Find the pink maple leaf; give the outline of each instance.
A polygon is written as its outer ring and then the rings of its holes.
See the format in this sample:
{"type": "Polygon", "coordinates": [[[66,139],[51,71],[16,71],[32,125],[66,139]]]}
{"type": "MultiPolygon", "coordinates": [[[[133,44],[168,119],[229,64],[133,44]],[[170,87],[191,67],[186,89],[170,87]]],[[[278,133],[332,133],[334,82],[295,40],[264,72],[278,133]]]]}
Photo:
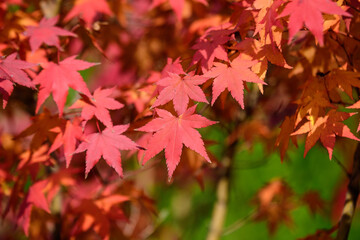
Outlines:
{"type": "Polygon", "coordinates": [[[182,114],[187,108],[189,102],[189,98],[195,101],[208,103],[205,95],[202,90],[198,85],[202,84],[210,78],[190,73],[185,76],[181,76],[177,74],[172,73],[168,72],[169,76],[158,81],[156,84],[165,88],[162,89],[157,99],[154,103],[152,107],[156,107],[164,104],[173,99],[174,107],[178,114],[182,114]]]}
{"type": "Polygon", "coordinates": [[[0,60],[0,92],[2,96],[3,100],[3,108],[5,108],[7,104],[9,98],[13,90],[13,82],[29,88],[35,88],[34,84],[23,70],[29,68],[36,66],[36,64],[29,63],[21,60],[16,60],[16,52],[0,60]]]}
{"type": "Polygon", "coordinates": [[[295,34],[302,28],[304,24],[310,30],[322,46],[323,44],[323,22],[322,13],[342,15],[344,16],[351,17],[352,15],[346,12],[342,9],[334,2],[330,0],[290,0],[281,14],[277,18],[284,17],[290,15],[289,22],[289,43],[290,43],[295,34]]]}
{"type": "Polygon", "coordinates": [[[136,148],[137,144],[127,137],[121,134],[126,131],[129,125],[118,125],[111,128],[107,128],[100,133],[93,133],[86,136],[87,140],[81,143],[78,147],[74,153],[79,153],[87,150],[86,159],[85,178],[90,171],[95,165],[99,160],[102,156],[109,166],[114,168],[117,173],[122,177],[123,175],[123,171],[121,165],[121,156],[119,150],[131,150],[136,148]]]}
{"type": "Polygon", "coordinates": [[[81,99],[75,102],[69,109],[78,108],[82,108],[81,116],[84,120],[88,121],[94,116],[108,127],[112,127],[112,122],[110,114],[108,109],[112,110],[121,109],[124,105],[114,99],[110,97],[114,89],[115,88],[107,89],[103,89],[99,88],[94,91],[93,97],[90,97],[83,95],[81,99]]]}
{"type": "Polygon", "coordinates": [[[209,163],[210,160],[204,146],[204,143],[199,132],[194,129],[201,128],[209,126],[216,123],[216,122],[209,120],[202,116],[194,113],[196,108],[196,104],[177,117],[165,110],[161,109],[155,109],[160,118],[156,118],[137,130],[141,131],[154,133],[149,140],[149,144],[147,146],[143,160],[143,164],[156,155],[162,150],[165,149],[165,155],[169,178],[170,180],[180,160],[183,144],[187,147],[193,150],[205,158],[209,163]]]}
{"type": "Polygon", "coordinates": [[[250,70],[250,66],[251,67],[257,63],[255,61],[245,60],[238,57],[232,61],[229,65],[218,62],[214,62],[214,67],[209,70],[204,76],[214,78],[213,89],[212,87],[213,96],[211,104],[213,105],[215,101],[218,97],[226,88],[230,91],[231,95],[235,98],[242,108],[244,108],[244,83],[249,82],[265,84],[255,73],[250,70]]]}
{"type": "Polygon", "coordinates": [[[49,205],[47,200],[44,194],[44,189],[48,183],[48,181],[47,180],[43,180],[33,184],[30,188],[29,191],[26,196],[20,207],[20,209],[17,218],[17,222],[23,229],[26,235],[27,236],[28,236],[30,224],[31,213],[33,206],[35,206],[44,210],[49,213],[50,213],[49,205]]]}
{"type": "Polygon", "coordinates": [[[71,159],[76,147],[76,144],[77,140],[84,140],[83,135],[82,128],[80,125],[80,118],[75,118],[73,122],[69,121],[67,121],[64,129],[57,127],[51,130],[53,132],[59,133],[58,134],[48,152],[49,153],[53,152],[54,151],[62,146],[64,147],[64,153],[66,161],[66,167],[69,167],[71,159]]]}
{"type": "Polygon", "coordinates": [[[74,4],[74,6],[71,10],[66,16],[64,20],[67,21],[77,16],[81,17],[85,22],[86,26],[86,27],[91,28],[91,24],[92,24],[97,14],[98,13],[102,13],[107,15],[111,15],[112,13],[106,0],[76,0],[74,4]]]}
{"type": "Polygon", "coordinates": [[[40,107],[49,96],[52,93],[54,100],[58,107],[59,111],[59,115],[62,116],[63,110],[68,92],[69,87],[70,87],[86,95],[91,96],[86,84],[79,73],[77,71],[86,69],[98,64],[96,63],[91,63],[76,59],[74,58],[77,56],[71,56],[62,61],[58,64],[50,62],[45,66],[44,70],[40,72],[41,73],[34,78],[34,84],[40,84],[40,89],[39,91],[36,112],[38,112],[40,107]]]}
{"type": "Polygon", "coordinates": [[[58,19],[58,16],[49,19],[43,18],[40,22],[38,26],[29,26],[25,32],[23,34],[30,37],[29,43],[30,41],[30,45],[32,52],[34,52],[40,47],[42,43],[53,46],[58,47],[56,48],[61,49],[59,41],[58,36],[70,36],[75,37],[77,36],[73,33],[59,27],[53,26],[57,23],[58,19]]]}

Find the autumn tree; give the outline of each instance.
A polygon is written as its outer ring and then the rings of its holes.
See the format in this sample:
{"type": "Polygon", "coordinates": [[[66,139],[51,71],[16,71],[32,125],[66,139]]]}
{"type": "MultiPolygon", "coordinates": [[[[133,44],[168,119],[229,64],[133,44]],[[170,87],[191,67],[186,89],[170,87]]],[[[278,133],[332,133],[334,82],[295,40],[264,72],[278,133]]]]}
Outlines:
{"type": "Polygon", "coordinates": [[[357,239],[360,235],[360,220],[355,215],[360,186],[359,110],[360,68],[360,3],[355,0],[244,0],[235,1],[177,0],[2,0],[0,4],[0,96],[2,103],[0,114],[0,187],[1,239],[65,239],[236,239],[240,237],[254,239],[357,239]]]}

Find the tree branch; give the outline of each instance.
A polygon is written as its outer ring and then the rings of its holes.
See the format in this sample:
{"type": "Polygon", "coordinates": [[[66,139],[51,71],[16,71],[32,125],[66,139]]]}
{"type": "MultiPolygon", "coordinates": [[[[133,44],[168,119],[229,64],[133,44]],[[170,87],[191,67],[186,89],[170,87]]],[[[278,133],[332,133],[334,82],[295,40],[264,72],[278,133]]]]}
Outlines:
{"type": "Polygon", "coordinates": [[[339,229],[335,240],[346,240],[348,237],[351,225],[355,210],[357,201],[359,195],[360,187],[360,143],[358,143],[354,156],[353,163],[353,167],[348,186],[348,191],[347,189],[345,204],[343,209],[342,216],[339,223],[339,229]]]}
{"type": "Polygon", "coordinates": [[[207,240],[218,240],[222,234],[222,231],[226,215],[227,209],[229,190],[229,176],[228,171],[230,164],[231,159],[227,157],[225,157],[223,161],[225,172],[221,178],[220,179],[217,185],[217,199],[213,209],[213,212],[210,225],[209,230],[207,237],[207,240]]]}

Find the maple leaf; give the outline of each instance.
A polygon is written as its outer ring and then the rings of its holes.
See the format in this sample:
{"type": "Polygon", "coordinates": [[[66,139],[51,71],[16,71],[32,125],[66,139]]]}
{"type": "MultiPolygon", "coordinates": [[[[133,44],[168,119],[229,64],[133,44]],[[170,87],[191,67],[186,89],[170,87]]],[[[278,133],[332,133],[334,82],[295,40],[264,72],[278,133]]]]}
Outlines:
{"type": "Polygon", "coordinates": [[[65,59],[58,64],[51,62],[44,66],[44,70],[39,73],[33,80],[35,84],[40,84],[36,112],[38,112],[40,107],[48,97],[52,93],[54,100],[58,107],[59,111],[59,115],[62,116],[68,92],[69,87],[70,87],[88,96],[92,96],[91,95],[84,81],[81,76],[77,71],[86,69],[98,64],[96,63],[91,63],[76,59],[74,58],[77,56],[72,56],[65,59]]]}
{"type": "Polygon", "coordinates": [[[49,203],[53,200],[56,194],[60,189],[60,187],[74,185],[75,181],[72,177],[73,177],[77,170],[71,169],[66,169],[64,170],[59,170],[58,172],[54,173],[47,178],[43,180],[36,182],[30,186],[29,190],[24,199],[20,207],[17,217],[17,223],[22,226],[26,235],[28,236],[30,224],[31,214],[32,210],[34,206],[38,208],[42,209],[48,213],[50,213],[49,203]]]}
{"type": "Polygon", "coordinates": [[[103,89],[99,88],[94,91],[93,97],[89,98],[88,96],[82,95],[83,99],[76,101],[69,109],[78,108],[82,108],[81,116],[84,120],[88,121],[94,116],[108,127],[112,127],[112,121],[108,109],[114,110],[122,108],[124,105],[110,97],[115,88],[107,89],[103,89]]]}
{"type": "Polygon", "coordinates": [[[277,18],[278,14],[276,10],[283,2],[283,0],[265,1],[260,1],[262,0],[258,1],[255,1],[254,4],[256,7],[255,3],[257,2],[261,2],[268,6],[261,6],[260,9],[259,15],[256,19],[261,18],[260,22],[256,25],[256,28],[254,34],[255,35],[260,32],[261,29],[264,28],[265,34],[265,38],[269,35],[272,43],[274,42],[274,38],[273,29],[274,26],[283,31],[283,27],[281,23],[277,18]]]}
{"type": "Polygon", "coordinates": [[[327,149],[330,160],[332,157],[333,149],[335,145],[336,136],[340,136],[355,140],[360,141],[357,137],[352,134],[350,130],[343,122],[345,120],[350,117],[350,113],[340,112],[332,109],[323,117],[318,117],[314,124],[312,124],[312,121],[305,122],[299,129],[291,134],[292,136],[302,134],[308,133],[305,144],[304,158],[307,153],[315,144],[319,139],[323,146],[327,149]]]}
{"type": "Polygon", "coordinates": [[[265,44],[267,45],[263,45],[261,49],[256,57],[256,59],[260,59],[263,57],[264,57],[270,62],[273,64],[286,68],[291,68],[286,62],[283,55],[277,47],[269,44],[265,44]]]}
{"type": "Polygon", "coordinates": [[[84,199],[72,201],[71,206],[71,211],[76,214],[75,222],[73,227],[72,234],[76,234],[81,232],[85,232],[89,230],[95,231],[97,233],[104,239],[110,239],[111,226],[112,222],[118,220],[126,220],[126,217],[122,210],[117,206],[122,202],[129,201],[128,197],[116,194],[92,201],[92,199],[84,199]]]}
{"type": "Polygon", "coordinates": [[[330,103],[329,96],[323,79],[318,77],[311,77],[305,82],[304,89],[302,97],[295,102],[299,105],[297,115],[295,122],[296,127],[304,117],[308,116],[312,123],[313,124],[317,120],[318,116],[323,116],[325,113],[327,108],[335,108],[335,106],[330,103]]]}
{"type": "Polygon", "coordinates": [[[24,61],[15,59],[16,57],[16,52],[4,58],[3,56],[0,62],[0,92],[2,96],[3,100],[3,108],[5,108],[8,100],[13,90],[13,82],[14,82],[23,86],[31,88],[35,88],[35,86],[27,75],[23,70],[29,68],[36,66],[36,64],[29,63],[24,61]]]}
{"type": "Polygon", "coordinates": [[[286,116],[281,126],[281,130],[276,140],[275,145],[275,146],[280,148],[280,153],[281,161],[283,161],[285,156],[286,151],[288,147],[290,138],[291,138],[292,142],[297,146],[296,137],[289,135],[293,132],[295,125],[295,115],[294,115],[290,117],[286,116]]]}
{"type": "Polygon", "coordinates": [[[129,125],[118,125],[113,127],[107,128],[100,133],[93,133],[86,136],[86,141],[82,142],[78,147],[74,153],[79,153],[87,150],[86,159],[85,178],[86,178],[91,169],[92,169],[102,156],[109,165],[114,168],[117,173],[122,177],[123,173],[121,165],[121,156],[119,150],[131,150],[136,148],[137,144],[127,137],[121,134],[126,131],[129,125]]]}
{"type": "Polygon", "coordinates": [[[182,152],[183,143],[187,147],[193,150],[205,158],[209,162],[211,162],[206,152],[203,141],[199,132],[194,129],[197,128],[201,128],[209,126],[216,123],[216,122],[209,120],[202,116],[194,113],[196,108],[196,104],[185,111],[184,113],[177,117],[165,110],[161,109],[155,109],[160,118],[153,119],[153,120],[137,130],[141,131],[154,133],[150,139],[143,159],[143,165],[162,150],[165,149],[165,156],[168,169],[168,175],[170,180],[176,167],[180,161],[180,157],[182,152]]]}
{"type": "MultiPolygon", "coordinates": [[[[360,109],[360,101],[358,101],[352,105],[346,108],[353,109],[360,109]]],[[[358,132],[360,129],[360,122],[357,129],[358,132]]]]}
{"type": "Polygon", "coordinates": [[[330,0],[290,0],[290,1],[285,8],[277,18],[281,18],[290,15],[289,22],[289,39],[288,43],[290,43],[296,33],[302,28],[303,24],[312,32],[315,37],[319,42],[322,47],[323,43],[323,22],[322,13],[342,15],[344,16],[351,17],[352,15],[346,12],[342,9],[334,2],[330,0]]]}
{"type": "Polygon", "coordinates": [[[277,10],[279,6],[283,3],[283,0],[266,1],[260,0],[255,0],[253,4],[255,9],[260,9],[258,16],[254,19],[257,21],[256,28],[254,32],[254,36],[258,33],[263,29],[265,34],[265,40],[268,35],[269,35],[272,44],[273,46],[274,41],[274,37],[273,28],[274,26],[281,30],[284,28],[283,27],[279,19],[277,18],[278,14],[276,10],[277,10]]]}
{"type": "Polygon", "coordinates": [[[59,41],[58,36],[70,36],[75,37],[77,36],[73,33],[59,27],[53,26],[57,23],[58,19],[58,16],[48,19],[44,17],[40,22],[38,26],[29,26],[25,32],[23,34],[30,37],[29,43],[30,41],[30,45],[32,52],[34,52],[40,47],[42,43],[44,43],[48,45],[55,46],[59,49],[61,49],[59,41]]]}
{"type": "Polygon", "coordinates": [[[49,153],[53,152],[61,146],[65,147],[64,148],[64,153],[66,161],[66,167],[69,167],[70,162],[73,154],[75,150],[76,142],[78,140],[84,140],[83,137],[82,127],[80,126],[80,122],[81,122],[79,118],[76,118],[72,121],[74,122],[68,121],[66,123],[65,129],[58,127],[51,129],[52,132],[58,133],[58,134],[48,152],[49,153]]]}
{"type": "MultiPolygon", "coordinates": [[[[203,70],[207,70],[212,66],[215,59],[216,58],[220,60],[228,61],[227,53],[222,45],[229,41],[231,38],[229,35],[235,31],[233,30],[223,29],[219,29],[214,27],[207,30],[205,34],[201,37],[197,43],[192,46],[192,49],[197,50],[193,57],[193,62],[200,62],[201,66],[202,66],[203,70]]],[[[223,25],[219,27],[224,27],[223,25]]]]}
{"type": "Polygon", "coordinates": [[[0,78],[10,80],[14,82],[23,86],[31,88],[35,88],[35,86],[23,70],[24,69],[30,68],[36,66],[36,64],[29,63],[25,61],[15,59],[16,57],[16,53],[14,53],[1,60],[0,65],[0,78]]]}
{"type": "Polygon", "coordinates": [[[86,27],[91,28],[91,24],[92,24],[97,14],[98,13],[102,13],[107,15],[111,15],[112,13],[106,0],[76,0],[74,4],[74,6],[71,10],[66,16],[64,20],[64,21],[68,21],[73,18],[77,16],[79,16],[85,21],[86,27]]]}
{"type": "Polygon", "coordinates": [[[320,210],[324,210],[325,206],[325,202],[321,197],[317,191],[309,191],[305,193],[304,194],[301,198],[301,201],[308,206],[312,214],[314,214],[320,210]]]}
{"type": "Polygon", "coordinates": [[[333,89],[338,88],[342,90],[344,92],[352,99],[353,99],[353,87],[355,87],[360,88],[360,82],[358,78],[360,77],[360,73],[356,72],[347,71],[338,69],[335,69],[325,76],[326,81],[329,91],[333,89]]]}
{"type": "Polygon", "coordinates": [[[2,96],[3,104],[2,104],[4,109],[5,108],[8,102],[8,100],[14,88],[12,82],[8,80],[0,78],[0,93],[2,96]]]}
{"type": "Polygon", "coordinates": [[[37,149],[48,139],[52,142],[56,135],[56,133],[52,132],[51,129],[60,126],[64,124],[64,119],[61,119],[57,116],[51,115],[49,111],[46,109],[44,109],[44,112],[34,117],[34,121],[32,125],[31,125],[23,131],[17,136],[16,135],[16,139],[21,138],[28,136],[33,135],[30,146],[31,149],[35,150],[37,149]]]}
{"type": "Polygon", "coordinates": [[[132,104],[134,105],[138,113],[142,113],[146,108],[148,104],[152,97],[152,93],[153,93],[156,87],[157,86],[151,85],[146,86],[146,87],[139,89],[134,88],[130,89],[124,93],[124,97],[126,101],[129,105],[132,104]]]}
{"type": "Polygon", "coordinates": [[[167,59],[167,64],[166,64],[161,72],[161,78],[169,77],[169,73],[172,73],[180,75],[181,74],[186,74],[184,71],[180,62],[180,58],[175,59],[174,61],[170,58],[167,59]]]}
{"type": "Polygon", "coordinates": [[[217,62],[214,63],[214,67],[203,75],[210,78],[215,78],[214,81],[212,90],[213,96],[212,100],[211,105],[213,105],[215,101],[223,91],[227,88],[239,104],[244,110],[244,102],[243,98],[244,94],[244,83],[247,82],[261,83],[267,85],[256,74],[249,69],[257,63],[255,61],[245,60],[238,57],[232,61],[229,65],[217,62]]]}
{"type": "Polygon", "coordinates": [[[47,184],[47,180],[43,180],[33,184],[30,188],[29,191],[21,205],[20,208],[17,218],[17,221],[18,225],[21,225],[27,237],[29,232],[30,222],[31,213],[33,206],[35,206],[44,210],[49,213],[50,213],[49,205],[47,200],[44,194],[44,189],[47,184]]]}
{"type": "Polygon", "coordinates": [[[28,167],[33,164],[38,163],[46,164],[46,162],[55,161],[49,157],[48,152],[48,145],[43,145],[35,151],[28,150],[23,153],[19,156],[20,161],[17,167],[17,170],[23,169],[24,167],[28,167]]]}
{"type": "Polygon", "coordinates": [[[293,193],[290,187],[281,180],[279,179],[275,179],[259,190],[254,201],[258,206],[257,212],[254,218],[257,222],[263,220],[267,221],[267,226],[271,235],[273,235],[277,229],[280,222],[283,222],[288,225],[292,224],[292,219],[290,213],[291,210],[295,208],[295,204],[292,200],[293,193]]]}
{"type": "Polygon", "coordinates": [[[161,90],[157,99],[151,107],[156,107],[164,104],[173,99],[174,107],[178,114],[182,114],[187,108],[189,102],[189,98],[195,101],[208,103],[205,95],[201,89],[198,85],[203,84],[209,78],[204,76],[194,75],[192,72],[185,76],[181,76],[177,74],[171,73],[169,71],[169,77],[164,78],[159,80],[156,84],[165,87],[161,90]]]}

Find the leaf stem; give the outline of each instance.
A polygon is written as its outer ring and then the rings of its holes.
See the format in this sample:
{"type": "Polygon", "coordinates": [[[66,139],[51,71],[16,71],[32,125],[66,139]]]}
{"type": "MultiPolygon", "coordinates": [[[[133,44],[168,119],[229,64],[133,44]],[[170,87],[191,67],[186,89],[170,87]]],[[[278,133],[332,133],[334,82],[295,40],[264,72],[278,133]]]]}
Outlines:
{"type": "Polygon", "coordinates": [[[97,128],[100,133],[102,132],[99,126],[99,124],[98,120],[96,120],[96,124],[97,128]]]}

